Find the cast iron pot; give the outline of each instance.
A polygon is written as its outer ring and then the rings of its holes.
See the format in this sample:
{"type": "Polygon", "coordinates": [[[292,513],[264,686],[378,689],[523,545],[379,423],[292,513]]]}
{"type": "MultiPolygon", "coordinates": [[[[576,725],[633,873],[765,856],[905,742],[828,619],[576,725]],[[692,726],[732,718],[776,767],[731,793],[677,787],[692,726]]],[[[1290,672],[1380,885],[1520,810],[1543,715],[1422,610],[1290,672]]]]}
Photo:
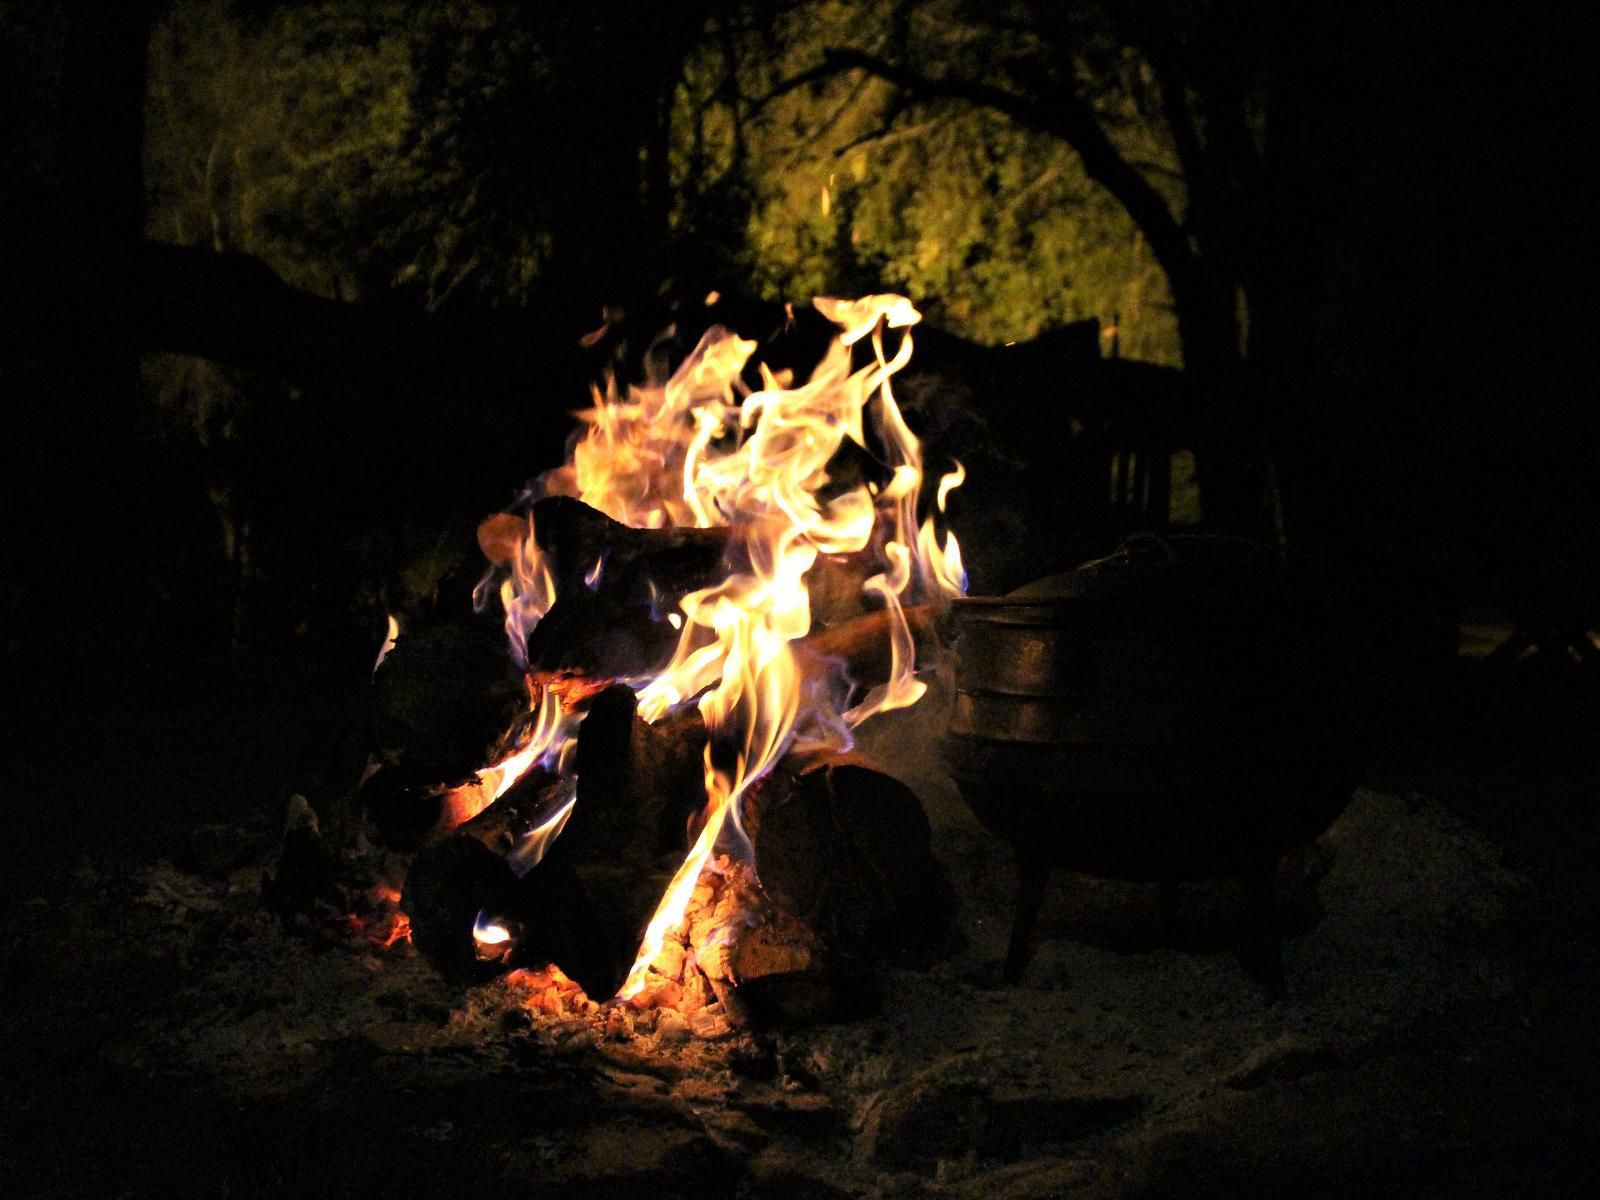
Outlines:
{"type": "Polygon", "coordinates": [[[1282,974],[1271,901],[1275,864],[1284,853],[1317,837],[1344,808],[1353,785],[1364,673],[1349,590],[1316,562],[1260,543],[1210,537],[1141,538],[1110,557],[1000,596],[957,601],[957,691],[946,751],[963,797],[983,822],[1017,849],[1022,888],[1004,974],[1014,983],[1026,964],[1031,933],[1051,870],[1056,866],[1111,878],[1163,883],[1163,907],[1171,905],[1177,881],[1232,875],[1241,878],[1253,916],[1245,963],[1271,990],[1282,990],[1282,974]]]}

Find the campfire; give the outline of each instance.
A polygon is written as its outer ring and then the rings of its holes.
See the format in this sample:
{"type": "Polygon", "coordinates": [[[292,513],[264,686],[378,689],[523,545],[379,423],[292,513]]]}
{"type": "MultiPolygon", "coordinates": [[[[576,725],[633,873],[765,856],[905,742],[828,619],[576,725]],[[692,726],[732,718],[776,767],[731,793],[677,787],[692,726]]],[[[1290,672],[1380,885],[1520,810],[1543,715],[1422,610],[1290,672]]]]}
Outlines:
{"type": "Polygon", "coordinates": [[[392,845],[416,844],[400,897],[407,937],[448,978],[472,983],[504,974],[537,1008],[566,1012],[609,1001],[612,1026],[659,1009],[706,1038],[758,1020],[822,1014],[849,1006],[855,962],[928,949],[941,937],[950,909],[915,795],[853,751],[855,729],[878,714],[915,704],[927,689],[917,673],[935,661],[947,603],[966,589],[958,544],[941,517],[961,467],[932,480],[894,396],[891,379],[910,359],[917,310],[897,295],[814,302],[837,332],[808,376],[770,369],[755,342],[714,326],[663,384],[596,390],[562,466],[539,477],[511,508],[482,522],[476,539],[490,566],[473,594],[478,621],[390,631],[374,672],[374,753],[360,792],[378,836],[392,845]],[[482,627],[498,619],[491,650],[482,627]]]}

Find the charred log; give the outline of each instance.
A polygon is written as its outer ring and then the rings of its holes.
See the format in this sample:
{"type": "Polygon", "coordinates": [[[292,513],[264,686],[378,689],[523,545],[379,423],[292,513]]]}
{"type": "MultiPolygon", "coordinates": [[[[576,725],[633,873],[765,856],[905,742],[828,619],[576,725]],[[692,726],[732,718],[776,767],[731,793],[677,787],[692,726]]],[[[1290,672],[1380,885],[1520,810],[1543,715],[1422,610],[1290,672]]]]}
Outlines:
{"type": "MultiPolygon", "coordinates": [[[[881,609],[847,619],[829,627],[816,630],[795,644],[795,653],[807,675],[821,675],[837,664],[843,664],[850,679],[859,685],[876,685],[890,678],[892,660],[891,615],[881,609]]],[[[932,605],[922,604],[904,608],[903,613],[915,645],[920,650],[934,643],[938,636],[938,614],[932,605]]]]}
{"type": "Polygon", "coordinates": [[[356,798],[368,816],[367,828],[379,844],[397,850],[417,850],[440,825],[444,794],[438,783],[404,766],[380,767],[361,787],[356,798]]]}
{"type": "Polygon", "coordinates": [[[504,633],[498,622],[481,619],[402,633],[375,676],[371,716],[372,750],[386,768],[403,767],[408,778],[441,785],[463,781],[492,760],[495,749],[528,711],[528,694],[522,678],[506,652],[504,633]]]}
{"type": "Polygon", "coordinates": [[[649,604],[631,605],[620,601],[611,591],[595,592],[581,586],[558,595],[556,602],[528,635],[525,650],[530,671],[575,675],[602,680],[653,674],[668,665],[681,634],[665,619],[665,611],[649,604]]]}
{"type": "Polygon", "coordinates": [[[669,715],[652,727],[636,716],[633,692],[619,685],[592,699],[578,743],[576,799],[565,827],[534,866],[521,861],[529,831],[545,821],[565,802],[567,783],[536,770],[454,832],[424,848],[414,859],[403,894],[416,946],[445,977],[457,982],[482,980],[508,967],[553,962],[596,999],[611,997],[625,980],[644,930],[684,852],[689,820],[704,809],[704,727],[695,709],[669,715]],[[506,930],[506,952],[485,962],[473,932],[480,919],[506,930]]]}
{"type": "Polygon", "coordinates": [[[507,564],[526,535],[531,518],[534,539],[553,569],[558,597],[580,587],[603,588],[620,603],[649,605],[714,583],[727,573],[724,558],[727,545],[726,530],[689,528],[641,529],[627,526],[573,497],[553,496],[538,501],[524,514],[501,513],[486,519],[479,527],[479,546],[492,563],[507,564]]]}
{"type": "Polygon", "coordinates": [[[578,740],[576,767],[578,777],[577,800],[565,830],[529,878],[563,872],[580,882],[594,922],[581,961],[551,945],[551,959],[595,998],[612,996],[626,979],[646,927],[685,851],[691,821],[705,809],[704,764],[706,733],[697,709],[688,708],[651,725],[638,718],[632,690],[619,684],[592,700],[578,740]]]}
{"type": "Polygon", "coordinates": [[[479,982],[512,967],[556,962],[592,995],[608,996],[605,986],[614,969],[590,900],[567,855],[549,853],[531,869],[518,858],[528,852],[528,835],[557,813],[567,798],[568,784],[536,768],[480,814],[418,853],[405,881],[402,906],[411,919],[414,945],[446,979],[459,983],[479,982]],[[502,941],[482,943],[475,932],[494,926],[504,933],[502,941]]]}
{"type": "Polygon", "coordinates": [[[855,757],[832,758],[776,781],[763,800],[752,833],[764,888],[773,901],[812,929],[838,951],[913,963],[929,962],[950,948],[955,896],[930,847],[931,831],[917,797],[903,784],[855,757]]]}
{"type": "Polygon", "coordinates": [[[664,854],[681,855],[687,843],[687,824],[706,809],[705,756],[708,737],[701,715],[694,706],[684,706],[650,725],[637,715],[635,694],[625,686],[615,685],[594,698],[582,727],[577,749],[578,805],[561,841],[586,860],[603,856],[635,863],[652,862],[664,854]]]}

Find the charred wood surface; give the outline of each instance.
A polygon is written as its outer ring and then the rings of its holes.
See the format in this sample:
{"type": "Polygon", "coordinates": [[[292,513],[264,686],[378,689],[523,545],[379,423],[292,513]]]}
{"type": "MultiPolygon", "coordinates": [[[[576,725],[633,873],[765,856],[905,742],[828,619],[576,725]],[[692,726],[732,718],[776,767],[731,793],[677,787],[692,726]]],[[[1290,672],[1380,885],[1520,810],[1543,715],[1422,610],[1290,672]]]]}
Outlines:
{"type": "Polygon", "coordinates": [[[528,694],[523,679],[508,655],[503,631],[498,621],[480,619],[402,633],[375,675],[371,716],[372,745],[377,757],[389,767],[403,767],[410,778],[440,785],[461,782],[492,761],[493,752],[528,710],[528,694]]]}
{"type": "Polygon", "coordinates": [[[635,695],[627,686],[615,685],[596,697],[582,726],[577,748],[578,804],[561,841],[586,860],[605,856],[635,863],[652,862],[664,854],[681,854],[686,846],[688,823],[706,808],[705,755],[708,735],[698,709],[688,705],[651,724],[637,716],[635,695]]]}
{"type": "Polygon", "coordinates": [[[652,727],[637,716],[632,692],[620,684],[592,699],[578,741],[576,802],[566,825],[536,865],[524,868],[515,858],[527,832],[559,809],[564,782],[537,769],[470,821],[417,853],[405,886],[405,903],[418,949],[448,978],[462,983],[485,978],[509,966],[555,962],[593,998],[610,998],[625,980],[644,930],[685,851],[690,820],[704,810],[704,727],[695,709],[669,715],[652,727]],[[472,930],[480,915],[512,932],[515,945],[500,961],[481,963],[472,930]]]}
{"type": "Polygon", "coordinates": [[[899,962],[928,962],[949,948],[954,919],[954,893],[932,852],[930,828],[917,797],[903,784],[857,757],[832,758],[771,782],[752,826],[762,883],[772,900],[842,952],[884,956],[899,962]]]}
{"type": "Polygon", "coordinates": [[[418,852],[411,864],[402,893],[402,908],[410,916],[415,946],[444,977],[454,982],[469,982],[491,977],[499,968],[479,961],[472,932],[481,912],[490,920],[513,921],[520,915],[519,880],[507,858],[520,834],[536,822],[552,778],[536,769],[484,811],[418,852]]]}
{"type": "MultiPolygon", "coordinates": [[[[873,686],[887,681],[892,673],[892,619],[886,610],[880,609],[841,621],[831,626],[817,630],[795,643],[795,652],[805,674],[821,676],[838,664],[842,664],[851,680],[860,685],[873,686]]],[[[905,607],[903,613],[915,647],[920,651],[938,638],[938,615],[933,606],[925,604],[905,607]]]]}

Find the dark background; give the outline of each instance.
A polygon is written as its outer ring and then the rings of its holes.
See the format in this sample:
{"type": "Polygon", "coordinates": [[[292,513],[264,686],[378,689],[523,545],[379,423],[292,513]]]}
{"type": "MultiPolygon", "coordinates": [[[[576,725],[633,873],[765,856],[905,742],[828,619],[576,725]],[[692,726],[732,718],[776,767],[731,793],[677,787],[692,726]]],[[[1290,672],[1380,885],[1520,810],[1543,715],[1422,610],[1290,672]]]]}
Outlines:
{"type": "MultiPolygon", "coordinates": [[[[0,350],[6,524],[3,597],[6,925],[85,854],[142,862],[201,825],[229,824],[270,845],[285,795],[328,769],[358,712],[387,609],[421,613],[471,581],[474,524],[559,456],[571,409],[606,356],[574,349],[607,305],[624,307],[633,356],[683,297],[722,287],[758,329],[771,326],[771,301],[736,243],[738,197],[706,193],[699,223],[674,223],[651,120],[715,4],[588,14],[581,5],[515,6],[508,78],[536,59],[538,87],[525,104],[464,113],[462,155],[493,153],[505,169],[484,183],[493,219],[465,226],[489,259],[531,229],[549,235],[533,279],[513,289],[502,275],[440,298],[352,258],[353,292],[313,270],[342,251],[304,246],[304,276],[198,234],[184,245],[149,233],[147,95],[149,34],[171,15],[165,4],[4,3],[3,328],[0,350]]],[[[1594,685],[1557,642],[1595,658],[1581,634],[1600,620],[1600,477],[1592,353],[1592,67],[1574,5],[1495,9],[1432,4],[1130,6],[1155,22],[1212,31],[1198,61],[1239,37],[1272,89],[1285,148],[1253,190],[1209,193],[1255,204],[1210,263],[1253,241],[1269,266],[1230,361],[1191,361],[1207,332],[1186,343],[1178,426],[1199,457],[1204,528],[1287,539],[1399,598],[1387,619],[1406,630],[1393,669],[1424,674],[1370,781],[1434,791],[1501,843],[1575,927],[1593,916],[1594,685]],[[1453,652],[1463,616],[1540,643],[1544,663],[1468,674],[1453,652]]],[[[979,460],[963,518],[985,533],[989,587],[1072,565],[1087,542],[1049,497],[1074,391],[982,396],[994,357],[953,337],[927,370],[926,389],[980,400],[994,465],[1037,492],[984,488],[979,460]]],[[[840,287],[889,285],[882,265],[840,260],[840,287]]],[[[309,5],[237,4],[241,22],[309,5]]],[[[6,988],[39,986],[8,959],[6,988]]],[[[449,61],[422,64],[447,94],[449,61]]],[[[1593,964],[1552,968],[1587,980],[1593,964]]],[[[1566,1051],[1542,1042],[1538,1062],[1566,1051]]]]}

